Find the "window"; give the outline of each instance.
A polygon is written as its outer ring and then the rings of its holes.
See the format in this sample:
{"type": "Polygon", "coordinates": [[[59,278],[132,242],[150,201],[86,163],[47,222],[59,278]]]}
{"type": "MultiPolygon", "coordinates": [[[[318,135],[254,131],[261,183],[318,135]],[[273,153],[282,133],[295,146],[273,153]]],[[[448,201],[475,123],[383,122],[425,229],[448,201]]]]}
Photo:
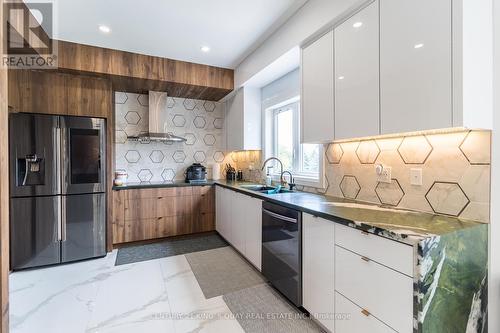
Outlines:
{"type": "MultiPolygon", "coordinates": [[[[288,170],[293,173],[297,183],[312,185],[318,185],[320,177],[321,167],[321,146],[314,144],[300,144],[300,104],[297,97],[283,105],[278,107],[273,107],[267,110],[268,114],[267,118],[271,124],[272,131],[272,152],[267,154],[268,156],[276,156],[282,161],[284,170],[288,170]]],[[[275,163],[272,172],[277,178],[279,172],[279,167],[275,163]]]]}

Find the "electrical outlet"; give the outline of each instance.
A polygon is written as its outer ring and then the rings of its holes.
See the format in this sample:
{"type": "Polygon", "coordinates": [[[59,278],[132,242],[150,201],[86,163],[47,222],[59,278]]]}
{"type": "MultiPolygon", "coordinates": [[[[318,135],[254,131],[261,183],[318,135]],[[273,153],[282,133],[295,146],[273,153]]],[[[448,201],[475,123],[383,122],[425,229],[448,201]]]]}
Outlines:
{"type": "Polygon", "coordinates": [[[422,186],[423,184],[422,168],[413,168],[411,169],[410,170],[410,181],[411,185],[422,186]]]}
{"type": "Polygon", "coordinates": [[[388,166],[378,165],[376,167],[377,182],[387,183],[391,183],[392,181],[392,168],[388,166]]]}

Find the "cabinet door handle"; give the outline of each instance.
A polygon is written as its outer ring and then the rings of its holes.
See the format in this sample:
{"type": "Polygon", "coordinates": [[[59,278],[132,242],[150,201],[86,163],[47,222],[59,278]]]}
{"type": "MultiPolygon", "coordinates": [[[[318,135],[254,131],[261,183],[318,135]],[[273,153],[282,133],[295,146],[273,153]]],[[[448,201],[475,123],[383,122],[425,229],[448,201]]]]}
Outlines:
{"type": "Polygon", "coordinates": [[[361,259],[366,262],[369,262],[370,260],[368,257],[362,256],[361,259]]]}
{"type": "Polygon", "coordinates": [[[163,197],[158,197],[158,199],[163,199],[163,197]]]}
{"type": "Polygon", "coordinates": [[[361,313],[366,316],[367,316],[367,317],[371,315],[371,314],[368,310],[364,309],[362,309],[361,313]]]}

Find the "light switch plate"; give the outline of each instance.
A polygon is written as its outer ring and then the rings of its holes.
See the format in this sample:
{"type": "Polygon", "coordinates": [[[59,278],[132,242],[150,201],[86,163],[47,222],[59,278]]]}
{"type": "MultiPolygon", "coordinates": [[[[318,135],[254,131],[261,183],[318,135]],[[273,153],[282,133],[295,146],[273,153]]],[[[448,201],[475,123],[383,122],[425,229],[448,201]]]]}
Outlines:
{"type": "Polygon", "coordinates": [[[422,168],[413,168],[411,169],[410,170],[410,181],[411,185],[422,186],[423,184],[422,168]]]}
{"type": "Polygon", "coordinates": [[[378,174],[377,172],[377,180],[378,182],[387,183],[391,183],[392,181],[392,168],[384,165],[380,173],[378,174]]]}

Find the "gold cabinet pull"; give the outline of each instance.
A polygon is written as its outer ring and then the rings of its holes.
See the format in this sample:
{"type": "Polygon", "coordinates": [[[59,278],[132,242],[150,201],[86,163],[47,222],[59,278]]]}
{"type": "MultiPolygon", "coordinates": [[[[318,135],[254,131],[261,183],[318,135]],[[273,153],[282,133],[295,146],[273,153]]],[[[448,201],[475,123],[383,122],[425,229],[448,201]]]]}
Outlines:
{"type": "Polygon", "coordinates": [[[362,309],[361,313],[366,316],[367,316],[367,317],[371,315],[371,314],[368,310],[364,309],[362,309]]]}
{"type": "Polygon", "coordinates": [[[363,256],[361,256],[361,259],[366,262],[369,262],[371,260],[367,257],[363,256]]]}

